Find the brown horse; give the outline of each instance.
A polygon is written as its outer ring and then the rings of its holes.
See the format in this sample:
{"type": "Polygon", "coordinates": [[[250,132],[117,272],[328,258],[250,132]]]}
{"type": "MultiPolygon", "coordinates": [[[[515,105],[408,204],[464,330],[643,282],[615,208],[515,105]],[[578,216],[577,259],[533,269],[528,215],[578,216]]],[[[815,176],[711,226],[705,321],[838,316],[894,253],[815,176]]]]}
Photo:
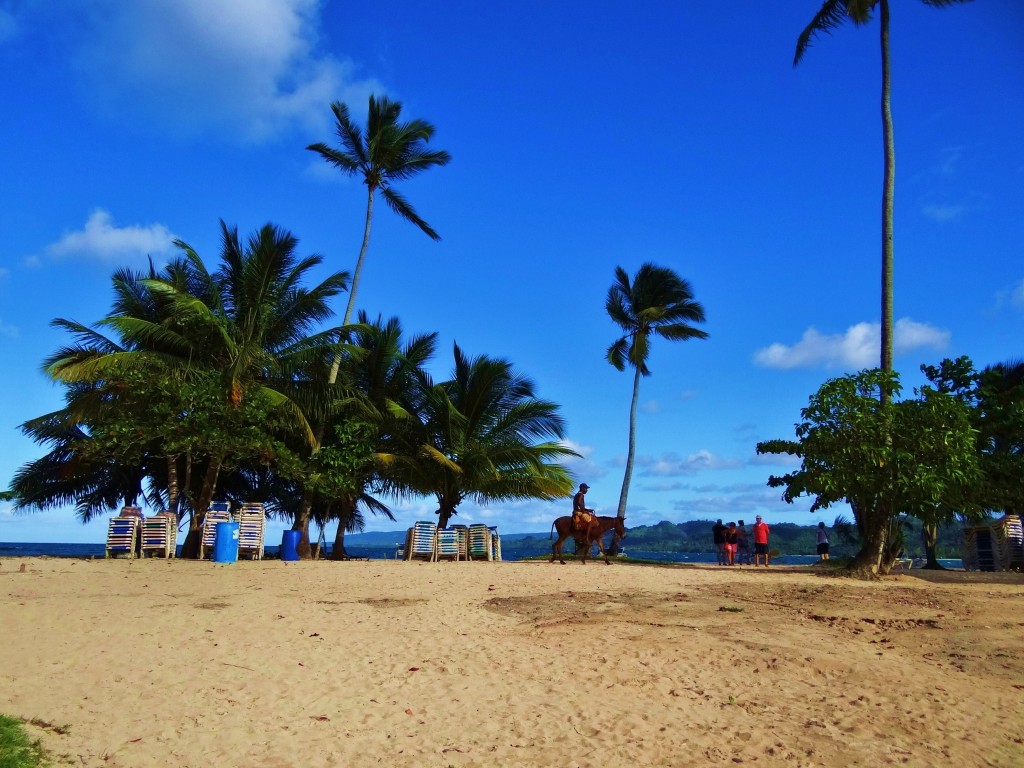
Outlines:
{"type": "Polygon", "coordinates": [[[597,544],[606,564],[610,564],[603,543],[603,537],[609,530],[613,530],[613,539],[618,541],[626,537],[626,531],[624,525],[624,518],[602,516],[594,518],[589,528],[585,531],[580,531],[573,528],[571,515],[557,518],[553,523],[551,537],[556,530],[559,538],[552,546],[552,556],[550,562],[554,562],[557,556],[561,564],[566,564],[561,551],[564,543],[570,537],[575,537],[577,554],[581,554],[581,563],[585,563],[593,544],[597,544]]]}

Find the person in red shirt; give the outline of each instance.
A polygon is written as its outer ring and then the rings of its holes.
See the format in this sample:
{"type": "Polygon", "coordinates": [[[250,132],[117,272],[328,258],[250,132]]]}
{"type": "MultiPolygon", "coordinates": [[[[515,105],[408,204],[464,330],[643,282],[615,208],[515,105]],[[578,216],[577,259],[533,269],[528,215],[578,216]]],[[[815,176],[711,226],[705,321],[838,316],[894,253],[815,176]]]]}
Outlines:
{"type": "Polygon", "coordinates": [[[770,529],[768,525],[762,521],[761,516],[757,516],[755,524],[752,526],[752,530],[755,547],[754,564],[756,568],[763,555],[765,565],[767,568],[770,559],[768,545],[770,529]]]}

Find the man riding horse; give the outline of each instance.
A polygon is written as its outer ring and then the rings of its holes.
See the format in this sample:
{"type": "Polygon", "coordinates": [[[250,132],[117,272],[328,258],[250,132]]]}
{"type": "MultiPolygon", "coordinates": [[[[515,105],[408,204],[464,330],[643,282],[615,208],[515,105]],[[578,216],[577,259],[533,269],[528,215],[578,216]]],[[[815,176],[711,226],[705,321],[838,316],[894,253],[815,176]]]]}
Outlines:
{"type": "Polygon", "coordinates": [[[573,507],[572,518],[574,531],[584,535],[589,531],[596,521],[593,509],[586,508],[585,503],[585,494],[589,490],[589,486],[585,483],[581,483],[578,491],[573,500],[573,507]]]}
{"type": "Polygon", "coordinates": [[[556,531],[559,539],[552,545],[552,563],[557,558],[563,565],[562,549],[563,543],[570,538],[575,538],[580,562],[585,563],[593,545],[597,544],[606,564],[611,564],[604,549],[603,538],[609,530],[613,531],[613,541],[620,541],[626,534],[622,518],[614,517],[600,517],[585,506],[585,495],[590,486],[583,482],[573,500],[573,516],[561,516],[552,523],[552,537],[556,531]]]}

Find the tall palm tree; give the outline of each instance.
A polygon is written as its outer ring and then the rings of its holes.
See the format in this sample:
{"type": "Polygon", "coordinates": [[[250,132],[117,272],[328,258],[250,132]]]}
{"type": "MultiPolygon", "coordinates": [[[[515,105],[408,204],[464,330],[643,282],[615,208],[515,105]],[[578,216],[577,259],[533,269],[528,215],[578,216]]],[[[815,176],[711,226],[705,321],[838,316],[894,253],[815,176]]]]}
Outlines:
{"type": "Polygon", "coordinates": [[[629,439],[625,472],[617,510],[618,517],[625,517],[628,492],[635,458],[636,418],[641,376],[651,375],[647,363],[652,335],[673,341],[707,338],[707,333],[690,325],[705,321],[704,309],[701,304],[695,301],[690,284],[670,269],[645,262],[640,268],[633,279],[620,267],[615,268],[615,281],[608,291],[605,308],[612,320],[624,331],[624,335],[614,342],[607,351],[607,361],[622,372],[627,364],[634,368],[634,380],[629,422],[629,439]]]}
{"type": "MultiPolygon", "coordinates": [[[[890,372],[893,366],[893,216],[895,153],[890,97],[891,91],[889,34],[890,19],[889,0],[825,0],[819,11],[799,36],[794,57],[794,66],[799,64],[814,37],[821,33],[829,33],[848,18],[856,25],[867,24],[876,6],[879,10],[881,59],[881,109],[884,151],[882,205],[881,343],[880,368],[890,372]]],[[[939,8],[971,0],[921,0],[927,5],[939,8]]],[[[883,388],[882,398],[887,397],[883,388]]]]}
{"type": "Polygon", "coordinates": [[[573,482],[567,469],[557,461],[578,455],[559,441],[564,437],[564,423],[555,404],[535,398],[533,382],[516,372],[508,361],[482,356],[469,359],[456,344],[454,348],[454,369],[449,380],[436,384],[424,373],[421,378],[421,389],[413,412],[393,403],[392,411],[410,421],[415,441],[408,449],[388,457],[390,471],[408,487],[422,493],[434,495],[438,503],[439,527],[446,527],[460,504],[468,497],[480,503],[532,499],[555,500],[570,494],[573,482]]]}
{"type": "MultiPolygon", "coordinates": [[[[349,175],[360,175],[367,187],[367,204],[363,238],[342,323],[347,326],[351,318],[365,257],[369,245],[375,196],[379,190],[387,205],[402,218],[412,223],[434,240],[440,240],[439,236],[392,185],[396,181],[406,180],[434,166],[444,166],[451,160],[448,151],[429,151],[424,147],[434,135],[435,127],[421,118],[400,123],[401,103],[370,95],[369,100],[366,134],[351,120],[347,104],[335,101],[331,106],[336,120],[336,131],[342,146],[336,149],[323,143],[311,144],[307,149],[316,152],[330,164],[349,175]]],[[[332,385],[336,380],[340,357],[335,355],[329,380],[332,385]]]]}

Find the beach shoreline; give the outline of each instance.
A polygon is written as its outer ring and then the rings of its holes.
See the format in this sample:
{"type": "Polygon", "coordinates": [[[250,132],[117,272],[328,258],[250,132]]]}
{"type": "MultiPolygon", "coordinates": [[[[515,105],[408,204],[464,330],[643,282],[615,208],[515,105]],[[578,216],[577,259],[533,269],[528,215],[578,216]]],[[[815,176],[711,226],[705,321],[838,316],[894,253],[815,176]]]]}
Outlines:
{"type": "Polygon", "coordinates": [[[0,662],[0,712],[38,723],[27,727],[57,759],[84,766],[436,766],[557,765],[561,766],[808,765],[1024,765],[1024,663],[1019,644],[1024,625],[1024,575],[914,571],[871,583],[815,574],[812,568],[631,567],[527,562],[430,563],[375,560],[341,563],[268,561],[219,564],[197,561],[1,558],[0,626],[5,630],[0,662]]]}

